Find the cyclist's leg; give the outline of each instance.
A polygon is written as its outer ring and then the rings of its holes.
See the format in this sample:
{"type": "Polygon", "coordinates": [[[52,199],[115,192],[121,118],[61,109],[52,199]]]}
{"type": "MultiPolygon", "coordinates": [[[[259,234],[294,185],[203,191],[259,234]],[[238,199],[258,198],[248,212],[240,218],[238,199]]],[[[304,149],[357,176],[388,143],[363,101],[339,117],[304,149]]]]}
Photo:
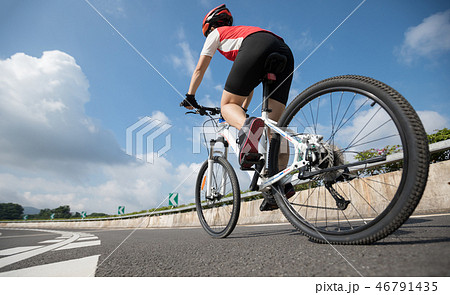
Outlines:
{"type": "Polygon", "coordinates": [[[226,90],[224,90],[221,103],[221,111],[224,118],[229,124],[239,129],[238,137],[239,149],[239,161],[242,169],[250,169],[254,162],[259,160],[258,147],[259,141],[264,129],[264,121],[259,118],[251,117],[246,119],[246,114],[242,107],[243,104],[247,97],[234,94],[226,90]]]}
{"type": "MultiPolygon", "coordinates": [[[[268,107],[272,110],[269,114],[269,119],[278,122],[285,109],[285,104],[282,103],[274,99],[270,98],[268,102],[268,107]]],[[[288,163],[289,159],[289,154],[287,141],[283,139],[281,139],[280,146],[280,151],[279,155],[278,166],[280,171],[286,167],[288,163]]],[[[269,138],[270,140],[272,135],[269,129],[269,138]]]]}
{"type": "Polygon", "coordinates": [[[242,106],[243,109],[247,110],[249,106],[253,96],[254,91],[252,91],[247,97],[243,103],[242,106]]]}
{"type": "MultiPolygon", "coordinates": [[[[276,75],[277,79],[274,83],[269,85],[270,98],[269,101],[269,108],[273,110],[277,110],[282,111],[279,113],[272,111],[273,120],[278,122],[278,121],[282,114],[288,101],[290,88],[292,82],[293,76],[292,74],[294,69],[294,58],[290,49],[285,43],[280,41],[278,50],[276,51],[282,54],[287,58],[286,64],[284,70],[276,75]]],[[[280,146],[278,166],[279,171],[285,169],[288,163],[289,159],[289,148],[286,140],[280,138],[280,146]]]]}
{"type": "Polygon", "coordinates": [[[284,111],[286,106],[282,103],[274,99],[270,98],[269,97],[268,103],[268,107],[271,111],[269,114],[269,119],[276,121],[278,121],[284,111]]]}
{"type": "Polygon", "coordinates": [[[247,97],[234,94],[225,90],[223,92],[221,103],[221,111],[222,115],[227,122],[232,126],[240,130],[244,124],[246,117],[245,111],[241,107],[247,98],[247,97]]]}

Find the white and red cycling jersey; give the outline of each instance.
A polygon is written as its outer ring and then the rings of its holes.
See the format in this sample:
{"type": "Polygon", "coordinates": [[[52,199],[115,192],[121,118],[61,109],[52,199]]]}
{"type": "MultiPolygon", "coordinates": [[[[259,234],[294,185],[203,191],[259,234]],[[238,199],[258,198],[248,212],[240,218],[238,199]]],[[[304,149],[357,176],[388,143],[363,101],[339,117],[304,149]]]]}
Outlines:
{"type": "Polygon", "coordinates": [[[246,37],[257,32],[266,32],[270,33],[274,35],[282,40],[282,38],[274,34],[269,31],[262,29],[258,27],[248,26],[222,26],[212,31],[208,36],[205,42],[202,50],[201,55],[209,56],[212,57],[217,50],[229,60],[234,61],[240,48],[243,41],[246,37]]]}

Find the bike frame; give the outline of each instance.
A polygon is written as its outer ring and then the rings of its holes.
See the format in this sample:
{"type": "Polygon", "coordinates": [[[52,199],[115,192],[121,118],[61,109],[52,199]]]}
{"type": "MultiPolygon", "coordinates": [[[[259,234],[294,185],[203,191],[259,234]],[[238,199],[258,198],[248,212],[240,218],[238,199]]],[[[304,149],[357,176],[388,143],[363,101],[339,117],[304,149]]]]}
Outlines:
{"type": "MultiPolygon", "coordinates": [[[[270,120],[267,111],[263,111],[261,118],[265,124],[262,140],[264,150],[263,155],[264,163],[267,163],[268,157],[268,151],[267,147],[269,143],[268,134],[269,129],[273,132],[277,133],[283,138],[293,144],[295,152],[293,163],[287,168],[268,178],[262,176],[263,173],[260,173],[259,177],[262,181],[259,186],[259,191],[264,191],[274,184],[280,181],[283,184],[289,180],[288,178],[289,174],[293,177],[299,170],[308,165],[310,161],[306,160],[311,145],[318,144],[322,137],[317,135],[307,134],[297,134],[288,129],[284,130],[276,126],[277,122],[270,120]]],[[[218,138],[210,141],[210,150],[208,164],[207,197],[210,197],[211,191],[211,184],[213,157],[214,153],[219,153],[227,159],[228,153],[228,147],[231,147],[236,154],[237,158],[239,158],[239,148],[236,142],[236,138],[230,128],[231,126],[227,123],[221,123],[217,132],[219,136],[218,138]],[[214,147],[217,142],[223,142],[225,150],[223,153],[219,151],[214,150],[214,147]]],[[[222,191],[225,192],[225,179],[222,179],[222,191]]],[[[315,157],[313,153],[310,153],[310,157],[315,157]]],[[[249,175],[252,179],[251,173],[250,171],[249,175]]]]}

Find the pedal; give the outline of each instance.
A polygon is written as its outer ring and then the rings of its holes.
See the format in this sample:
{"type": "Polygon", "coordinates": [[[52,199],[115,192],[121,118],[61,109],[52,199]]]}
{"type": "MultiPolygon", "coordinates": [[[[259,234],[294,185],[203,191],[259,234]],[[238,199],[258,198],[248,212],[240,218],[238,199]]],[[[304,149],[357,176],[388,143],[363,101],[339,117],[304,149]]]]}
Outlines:
{"type": "Polygon", "coordinates": [[[265,200],[264,200],[260,206],[260,211],[270,211],[277,210],[278,208],[278,206],[275,201],[275,203],[271,203],[265,200]]]}
{"type": "Polygon", "coordinates": [[[244,171],[247,170],[253,170],[252,167],[254,165],[259,164],[262,157],[262,154],[258,153],[245,153],[240,162],[240,169],[244,171]]]}
{"type": "Polygon", "coordinates": [[[257,191],[258,189],[258,183],[257,185],[258,180],[262,177],[261,173],[263,169],[265,166],[265,162],[263,158],[261,158],[258,164],[256,164],[255,168],[255,172],[254,174],[250,185],[249,188],[250,191],[257,191]]]}
{"type": "Polygon", "coordinates": [[[271,194],[267,192],[262,192],[264,199],[261,205],[260,206],[260,211],[271,211],[276,210],[278,209],[278,205],[277,205],[275,200],[271,194]]]}

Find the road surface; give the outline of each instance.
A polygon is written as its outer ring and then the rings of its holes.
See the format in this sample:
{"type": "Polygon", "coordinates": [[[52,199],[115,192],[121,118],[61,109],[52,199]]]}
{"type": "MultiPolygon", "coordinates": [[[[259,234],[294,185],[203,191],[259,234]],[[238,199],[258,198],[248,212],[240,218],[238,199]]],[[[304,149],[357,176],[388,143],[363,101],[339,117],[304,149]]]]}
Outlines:
{"type": "Polygon", "coordinates": [[[313,243],[288,224],[256,226],[238,226],[227,239],[211,239],[201,228],[179,229],[104,229],[92,230],[68,229],[51,231],[47,230],[40,231],[31,229],[21,230],[0,228],[0,276],[95,276],[99,277],[122,276],[142,276],[146,277],[165,276],[287,276],[294,277],[317,276],[321,277],[364,276],[398,277],[403,276],[427,277],[432,276],[450,276],[450,214],[442,215],[418,216],[412,218],[390,237],[369,246],[335,246],[313,243]]]}

